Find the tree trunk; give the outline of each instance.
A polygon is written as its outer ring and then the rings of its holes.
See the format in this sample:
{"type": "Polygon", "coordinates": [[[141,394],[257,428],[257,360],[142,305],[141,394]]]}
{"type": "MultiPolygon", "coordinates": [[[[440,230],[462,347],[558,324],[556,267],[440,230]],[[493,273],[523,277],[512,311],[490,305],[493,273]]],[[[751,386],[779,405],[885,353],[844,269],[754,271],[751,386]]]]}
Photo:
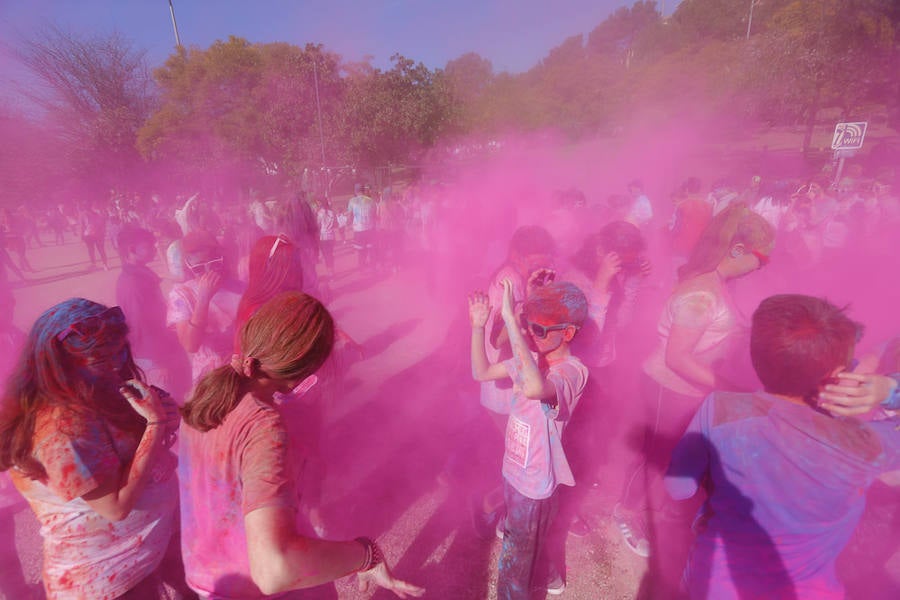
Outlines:
{"type": "Polygon", "coordinates": [[[805,131],[802,143],[802,154],[806,158],[809,154],[813,130],[815,126],[816,118],[819,109],[820,95],[820,91],[817,86],[812,100],[807,108],[806,115],[805,131]]]}

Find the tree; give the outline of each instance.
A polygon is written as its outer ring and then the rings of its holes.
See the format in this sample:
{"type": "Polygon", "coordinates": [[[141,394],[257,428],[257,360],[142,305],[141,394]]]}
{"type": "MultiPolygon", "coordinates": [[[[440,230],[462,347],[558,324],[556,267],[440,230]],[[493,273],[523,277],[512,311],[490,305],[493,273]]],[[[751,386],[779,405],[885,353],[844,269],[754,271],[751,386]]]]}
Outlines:
{"type": "Polygon", "coordinates": [[[795,0],[786,4],[772,16],[765,33],[752,39],[746,67],[746,92],[752,102],[751,107],[772,122],[804,122],[805,130],[802,146],[805,153],[809,150],[813,130],[820,110],[827,107],[839,107],[841,119],[849,118],[866,103],[878,101],[897,89],[896,69],[900,34],[900,12],[891,0],[795,0]]]}
{"type": "Polygon", "coordinates": [[[491,62],[477,54],[470,52],[448,62],[440,76],[443,78],[453,100],[453,105],[458,111],[457,119],[462,133],[468,132],[484,124],[483,105],[486,93],[494,78],[493,68],[491,62]]]}
{"type": "Polygon", "coordinates": [[[649,28],[660,21],[660,15],[656,8],[656,2],[652,0],[643,0],[635,3],[632,7],[621,7],[589,33],[586,46],[589,52],[604,56],[621,63],[628,69],[634,57],[636,43],[642,34],[649,28]]]}
{"type": "Polygon", "coordinates": [[[396,53],[391,59],[394,67],[387,71],[376,69],[359,69],[348,76],[343,118],[343,136],[355,161],[369,167],[415,159],[425,150],[433,146],[442,135],[457,128],[451,92],[446,78],[423,65],[396,53]]]}
{"type": "Polygon", "coordinates": [[[148,159],[179,164],[182,176],[195,179],[207,173],[221,181],[226,178],[248,186],[268,177],[298,178],[306,166],[322,166],[324,149],[326,160],[335,157],[341,144],[335,138],[339,111],[344,89],[339,58],[318,45],[309,44],[304,48],[284,43],[257,44],[232,36],[226,41],[218,41],[205,50],[195,48],[174,53],[154,74],[162,91],[162,104],[139,132],[139,148],[148,159]]]}
{"type": "Polygon", "coordinates": [[[49,25],[31,38],[22,41],[14,54],[28,70],[43,84],[25,94],[44,111],[46,119],[54,126],[70,160],[70,173],[86,182],[102,183],[111,186],[126,184],[140,164],[140,158],[135,148],[136,133],[153,108],[156,99],[154,86],[148,71],[143,52],[134,49],[132,44],[117,34],[95,37],[80,37],[49,25]]]}

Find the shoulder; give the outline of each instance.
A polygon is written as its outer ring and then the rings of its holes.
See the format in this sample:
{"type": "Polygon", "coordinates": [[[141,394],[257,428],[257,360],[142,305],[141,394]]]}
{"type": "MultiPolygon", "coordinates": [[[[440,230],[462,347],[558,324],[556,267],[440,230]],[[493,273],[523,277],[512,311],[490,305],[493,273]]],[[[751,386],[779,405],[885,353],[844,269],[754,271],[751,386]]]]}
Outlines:
{"type": "Polygon", "coordinates": [[[247,432],[258,431],[266,432],[267,435],[277,434],[285,429],[284,420],[279,410],[273,405],[259,398],[249,392],[240,400],[238,404],[228,415],[224,423],[233,428],[247,432]]]}
{"type": "Polygon", "coordinates": [[[557,377],[582,385],[587,380],[589,371],[582,361],[574,355],[570,355],[564,359],[550,366],[548,373],[548,378],[557,377]]]}
{"type": "Polygon", "coordinates": [[[557,371],[576,374],[587,374],[588,370],[582,361],[576,355],[569,355],[564,359],[550,366],[550,371],[557,371]]]}
{"type": "Polygon", "coordinates": [[[719,294],[712,290],[702,281],[694,281],[688,282],[675,291],[670,298],[669,302],[669,306],[673,312],[683,314],[687,316],[692,314],[701,315],[713,310],[718,304],[720,300],[719,294]]]}

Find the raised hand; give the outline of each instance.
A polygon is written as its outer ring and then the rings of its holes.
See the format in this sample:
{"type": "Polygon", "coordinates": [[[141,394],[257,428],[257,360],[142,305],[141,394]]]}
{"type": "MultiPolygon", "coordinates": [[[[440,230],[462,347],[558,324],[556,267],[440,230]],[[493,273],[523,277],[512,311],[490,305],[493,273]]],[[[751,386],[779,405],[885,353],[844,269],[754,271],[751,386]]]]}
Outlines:
{"type": "Polygon", "coordinates": [[[503,289],[503,298],[501,311],[501,315],[506,323],[516,323],[515,305],[514,286],[512,280],[505,278],[501,282],[503,289]]]}
{"type": "Polygon", "coordinates": [[[207,300],[211,299],[220,288],[223,280],[222,274],[216,271],[207,271],[199,278],[198,295],[207,300]]]}
{"type": "Polygon", "coordinates": [[[836,416],[852,416],[866,413],[880,405],[892,392],[897,383],[891,378],[883,375],[848,372],[841,372],[836,376],[837,382],[825,385],[818,398],[819,406],[836,416]]]}
{"type": "Polygon", "coordinates": [[[476,291],[468,296],[469,315],[471,323],[473,327],[485,327],[490,314],[491,308],[488,296],[484,292],[476,291]]]}
{"type": "Polygon", "coordinates": [[[614,252],[610,252],[603,256],[600,263],[595,284],[602,289],[607,289],[610,282],[622,269],[622,262],[620,256],[614,252]]]}
{"type": "Polygon", "coordinates": [[[131,379],[124,384],[120,389],[121,393],[138,414],[143,417],[149,422],[168,422],[167,410],[155,389],[143,383],[136,379],[131,379]]]}
{"type": "Polygon", "coordinates": [[[547,268],[540,268],[531,273],[527,282],[527,290],[529,294],[537,288],[551,283],[556,278],[556,273],[554,270],[547,268]]]}

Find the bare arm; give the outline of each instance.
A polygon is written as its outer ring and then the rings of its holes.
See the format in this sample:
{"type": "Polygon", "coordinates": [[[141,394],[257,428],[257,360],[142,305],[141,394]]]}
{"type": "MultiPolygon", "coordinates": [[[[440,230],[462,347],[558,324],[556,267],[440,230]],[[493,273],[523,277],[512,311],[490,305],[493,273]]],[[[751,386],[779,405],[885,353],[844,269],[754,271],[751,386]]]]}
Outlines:
{"type": "Polygon", "coordinates": [[[249,512],[244,518],[247,540],[251,576],[255,584],[266,594],[275,594],[294,589],[312,587],[346,576],[361,567],[365,559],[365,548],[357,542],[333,542],[302,537],[296,533],[292,510],[280,507],[266,507],[249,512]]]}
{"type": "Polygon", "coordinates": [[[708,389],[715,388],[715,375],[709,367],[699,362],[695,357],[694,350],[703,333],[703,329],[691,328],[673,324],[670,331],[665,350],[665,362],[668,367],[693,384],[702,386],[708,389]]]}
{"type": "Polygon", "coordinates": [[[471,346],[470,352],[473,378],[477,381],[489,381],[501,379],[509,376],[505,368],[501,363],[490,364],[485,351],[485,327],[490,311],[487,296],[481,292],[477,292],[468,297],[470,320],[472,325],[471,346]]]}
{"type": "Polygon", "coordinates": [[[556,389],[554,385],[543,377],[519,328],[513,306],[513,290],[512,283],[506,278],[503,282],[504,288],[504,295],[502,315],[509,337],[514,359],[523,377],[523,383],[522,392],[527,398],[537,400],[556,397],[556,389]]]}
{"type": "MultiPolygon", "coordinates": [[[[293,511],[283,507],[266,507],[250,511],[244,518],[247,540],[251,579],[267,595],[315,586],[335,580],[355,572],[365,564],[367,552],[363,545],[355,541],[338,542],[306,538],[296,533],[293,511]]],[[[406,582],[394,578],[385,562],[372,569],[360,574],[360,588],[367,588],[371,583],[392,591],[401,598],[421,596],[425,590],[406,582]]]]}
{"type": "Polygon", "coordinates": [[[81,497],[93,510],[110,521],[121,521],[129,515],[146,484],[154,463],[165,449],[164,444],[166,421],[164,409],[155,391],[132,379],[129,383],[142,397],[129,390],[123,391],[123,394],[141,415],[147,419],[148,423],[131,462],[124,469],[120,476],[113,476],[101,481],[99,486],[81,497]]]}

